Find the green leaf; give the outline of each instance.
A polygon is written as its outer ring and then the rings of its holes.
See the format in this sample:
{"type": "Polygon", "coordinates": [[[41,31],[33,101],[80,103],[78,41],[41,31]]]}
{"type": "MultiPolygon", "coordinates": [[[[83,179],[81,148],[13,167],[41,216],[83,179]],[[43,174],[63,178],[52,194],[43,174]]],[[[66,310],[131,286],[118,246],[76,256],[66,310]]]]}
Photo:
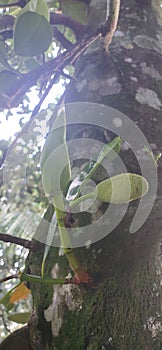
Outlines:
{"type": "Polygon", "coordinates": [[[127,173],[123,173],[125,174],[120,174],[113,177],[105,180],[100,183],[96,186],[96,190],[97,198],[102,201],[104,202],[113,203],[126,203],[137,199],[143,196],[148,192],[148,188],[149,186],[147,180],[143,177],[139,175],[135,174],[127,173]]]}
{"type": "Polygon", "coordinates": [[[6,4],[7,4],[11,1],[9,0],[5,1],[7,0],[1,0],[0,3],[1,5],[6,4]]]}
{"type": "Polygon", "coordinates": [[[61,5],[62,13],[82,23],[83,24],[87,24],[87,23],[88,5],[84,2],[81,0],[62,0],[61,3],[61,5]]]}
{"type": "Polygon", "coordinates": [[[36,12],[36,13],[45,17],[48,22],[49,20],[49,14],[47,2],[46,0],[33,0],[29,1],[26,5],[27,6],[24,6],[19,15],[19,16],[23,14],[23,13],[30,12],[28,11],[36,12]]]}
{"type": "MultiPolygon", "coordinates": [[[[49,231],[50,227],[50,223],[53,219],[54,213],[54,206],[51,204],[50,203],[44,214],[41,221],[38,226],[34,235],[34,239],[36,240],[40,240],[40,235],[42,235],[42,232],[45,233],[49,231]]],[[[44,252],[44,255],[41,269],[42,271],[42,275],[44,275],[44,266],[46,258],[47,257],[50,246],[50,237],[48,237],[48,232],[47,234],[47,238],[46,236],[44,241],[44,234],[43,237],[43,243],[47,244],[47,249],[48,251],[44,252]]],[[[46,251],[46,246],[45,249],[46,251]]]]}
{"type": "Polygon", "coordinates": [[[7,94],[9,97],[10,95],[10,89],[16,85],[19,79],[19,77],[13,72],[6,70],[0,72],[0,95],[7,94]]]}
{"type": "Polygon", "coordinates": [[[10,302],[10,292],[7,292],[5,296],[3,296],[0,300],[0,304],[2,304],[7,307],[9,306],[10,302]]]}
{"type": "Polygon", "coordinates": [[[15,322],[19,324],[19,323],[22,324],[26,324],[28,321],[31,315],[31,313],[29,312],[24,312],[20,313],[17,313],[9,314],[8,317],[9,320],[15,322]]]}
{"type": "Polygon", "coordinates": [[[33,70],[39,67],[41,65],[35,60],[37,59],[35,59],[33,57],[26,59],[24,62],[24,64],[27,70],[33,70]]]}
{"type": "Polygon", "coordinates": [[[11,302],[10,304],[10,299],[12,292],[22,283],[20,282],[17,284],[3,296],[0,300],[0,304],[2,304],[8,308],[9,310],[10,306],[11,305],[13,304],[11,302]]]}
{"type": "Polygon", "coordinates": [[[39,0],[37,1],[36,12],[39,14],[45,16],[45,17],[47,20],[48,22],[49,20],[49,14],[47,2],[46,0],[39,0]]]}
{"type": "Polygon", "coordinates": [[[44,276],[45,264],[46,259],[48,254],[54,238],[57,227],[57,222],[55,212],[54,214],[51,221],[47,235],[45,248],[44,251],[43,259],[41,269],[42,276],[44,276]]]}
{"type": "Polygon", "coordinates": [[[59,111],[57,116],[48,135],[42,152],[41,159],[42,179],[45,192],[49,194],[53,194],[61,190],[65,194],[67,189],[67,185],[69,184],[71,173],[69,157],[68,150],[66,142],[66,118],[65,109],[63,106],[59,111]]]}
{"type": "Polygon", "coordinates": [[[88,170],[85,165],[85,167],[83,170],[83,172],[87,172],[87,175],[85,179],[90,179],[99,166],[106,157],[111,161],[116,157],[120,150],[120,148],[122,141],[120,137],[117,137],[114,139],[109,143],[104,146],[103,147],[100,152],[95,163],[92,162],[88,164],[88,170]]]}
{"type": "Polygon", "coordinates": [[[73,207],[78,204],[88,199],[92,198],[96,198],[103,202],[112,203],[127,203],[131,201],[135,200],[145,195],[148,191],[149,186],[147,180],[143,177],[139,175],[135,174],[127,173],[123,173],[125,174],[120,174],[112,177],[103,181],[98,184],[93,192],[88,193],[81,197],[76,199],[72,202],[71,201],[70,207],[73,207]]]}
{"type": "MultiPolygon", "coordinates": [[[[12,291],[10,298],[10,302],[13,303],[17,302],[21,300],[26,299],[31,292],[29,288],[27,288],[25,284],[24,283],[24,282],[20,283],[14,290],[15,291],[12,291]]],[[[21,279],[21,276],[20,277],[21,279]]]]}
{"type": "Polygon", "coordinates": [[[27,57],[39,55],[47,50],[52,40],[52,27],[44,17],[36,13],[30,11],[25,13],[20,16],[19,17],[16,24],[14,32],[14,46],[16,54],[20,55],[21,56],[27,56],[27,57]]]}
{"type": "Polygon", "coordinates": [[[160,152],[153,157],[155,157],[155,161],[157,165],[158,160],[161,158],[162,154],[160,152]]]}
{"type": "Polygon", "coordinates": [[[120,137],[115,137],[112,141],[105,145],[103,147],[97,157],[96,161],[92,160],[86,164],[83,168],[81,172],[77,177],[71,184],[67,194],[67,198],[70,200],[79,195],[81,186],[83,186],[85,181],[88,179],[92,178],[92,176],[101,164],[103,160],[107,157],[111,161],[116,157],[120,150],[120,148],[122,141],[120,137]]]}
{"type": "Polygon", "coordinates": [[[121,144],[122,144],[122,140],[121,137],[117,136],[119,137],[114,138],[111,142],[105,145],[102,149],[97,158],[97,163],[101,164],[103,160],[107,155],[109,157],[107,158],[111,161],[116,157],[120,150],[121,144]]]}
{"type": "Polygon", "coordinates": [[[159,165],[157,163],[158,161],[161,157],[161,153],[159,152],[158,154],[154,155],[154,153],[152,151],[148,150],[146,146],[144,146],[144,150],[153,161],[156,167],[159,165]]]}

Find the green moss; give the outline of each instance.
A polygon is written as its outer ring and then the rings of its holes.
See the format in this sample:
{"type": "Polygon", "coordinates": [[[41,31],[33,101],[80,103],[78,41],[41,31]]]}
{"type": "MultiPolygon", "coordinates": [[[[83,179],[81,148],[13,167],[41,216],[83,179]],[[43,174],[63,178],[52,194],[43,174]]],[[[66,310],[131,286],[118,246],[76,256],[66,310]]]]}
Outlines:
{"type": "Polygon", "coordinates": [[[94,341],[87,347],[87,350],[98,350],[99,349],[99,345],[98,342],[94,341]]]}
{"type": "Polygon", "coordinates": [[[153,292],[153,279],[155,282],[155,275],[151,273],[147,270],[147,266],[142,266],[139,271],[135,270],[132,274],[120,276],[113,276],[108,278],[94,290],[88,290],[84,296],[83,309],[73,312],[68,312],[64,315],[65,321],[60,331],[60,336],[55,339],[56,349],[66,350],[101,349],[101,345],[108,344],[109,337],[113,339],[111,343],[116,349],[125,350],[143,350],[147,345],[149,350],[159,349],[160,339],[156,343],[156,348],[151,333],[147,323],[148,317],[153,317],[158,323],[159,319],[156,313],[159,306],[159,299],[153,292]]]}

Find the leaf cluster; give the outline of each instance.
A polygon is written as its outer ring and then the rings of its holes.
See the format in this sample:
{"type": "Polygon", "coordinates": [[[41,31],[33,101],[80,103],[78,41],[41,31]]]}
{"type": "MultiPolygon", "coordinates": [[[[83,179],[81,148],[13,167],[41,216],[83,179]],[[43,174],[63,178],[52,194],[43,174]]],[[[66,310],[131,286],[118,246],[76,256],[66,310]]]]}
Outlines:
{"type": "MultiPolygon", "coordinates": [[[[19,105],[23,100],[27,92],[30,88],[38,83],[38,87],[42,92],[54,72],[54,68],[50,69],[47,65],[44,70],[44,64],[50,61],[56,55],[55,52],[60,48],[60,54],[66,48],[70,48],[75,41],[84,31],[84,26],[81,24],[83,15],[79,15],[79,22],[75,20],[77,9],[72,3],[63,0],[61,10],[59,1],[36,0],[12,2],[5,0],[0,6],[3,9],[0,15],[0,105],[1,109],[14,107],[19,105]],[[39,80],[42,76],[45,83],[39,82],[39,80]],[[71,15],[69,18],[69,9],[71,15]]],[[[80,9],[86,7],[86,4],[79,2],[80,9]]]]}

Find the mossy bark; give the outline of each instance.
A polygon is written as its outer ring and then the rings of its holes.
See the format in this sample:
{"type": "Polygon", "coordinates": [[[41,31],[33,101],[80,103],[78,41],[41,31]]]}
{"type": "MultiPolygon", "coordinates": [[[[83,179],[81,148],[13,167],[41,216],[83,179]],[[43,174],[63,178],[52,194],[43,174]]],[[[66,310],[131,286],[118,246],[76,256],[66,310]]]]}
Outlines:
{"type": "MultiPolygon", "coordinates": [[[[34,332],[35,342],[31,339],[32,349],[89,350],[109,349],[120,350],[160,350],[162,345],[161,326],[160,281],[160,245],[162,225],[161,213],[162,205],[160,188],[162,184],[162,179],[159,175],[159,192],[153,209],[148,219],[138,232],[132,235],[129,232],[129,226],[137,204],[130,206],[126,216],[114,231],[103,239],[92,245],[89,249],[81,248],[76,249],[76,253],[81,262],[93,278],[95,284],[94,288],[81,286],[65,288],[61,286],[53,287],[31,285],[37,321],[34,332]],[[48,310],[50,305],[52,310],[51,321],[47,322],[47,316],[44,312],[48,310]]],[[[88,50],[79,60],[76,64],[76,71],[77,83],[74,83],[67,95],[67,102],[86,101],[101,103],[116,108],[137,123],[149,142],[154,145],[154,151],[157,152],[162,149],[162,54],[160,40],[162,40],[160,19],[157,15],[156,9],[160,9],[160,1],[148,1],[122,0],[118,30],[114,38],[108,55],[104,53],[100,42],[93,46],[93,50],[88,50]],[[142,100],[140,94],[144,94],[142,100]]],[[[50,276],[52,268],[56,276],[65,276],[71,271],[65,256],[59,256],[59,248],[51,248],[46,265],[46,274],[50,276]]],[[[30,253],[28,264],[32,273],[40,274],[43,251],[42,245],[36,253],[30,253]]],[[[136,166],[131,158],[131,154],[128,150],[123,156],[129,171],[136,171],[136,166]]],[[[159,174],[161,174],[161,162],[159,162],[159,174]]]]}

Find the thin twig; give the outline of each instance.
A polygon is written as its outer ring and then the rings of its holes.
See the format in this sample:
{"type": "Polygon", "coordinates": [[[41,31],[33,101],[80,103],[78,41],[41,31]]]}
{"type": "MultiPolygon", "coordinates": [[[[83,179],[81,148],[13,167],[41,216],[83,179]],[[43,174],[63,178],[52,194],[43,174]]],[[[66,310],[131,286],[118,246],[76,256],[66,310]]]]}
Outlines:
{"type": "Polygon", "coordinates": [[[14,275],[7,276],[1,279],[0,278],[0,283],[6,282],[12,279],[16,279],[20,278],[18,274],[12,274],[14,275]]]}
{"type": "MultiPolygon", "coordinates": [[[[31,117],[29,121],[29,124],[30,124],[31,124],[31,120],[33,123],[33,120],[36,116],[37,115],[42,104],[49,93],[54,84],[56,84],[57,80],[58,80],[59,76],[62,76],[66,78],[66,79],[73,80],[77,81],[77,79],[73,77],[68,74],[67,74],[62,71],[58,71],[55,75],[54,77],[49,84],[39,102],[34,109],[32,113],[31,117]]],[[[31,125],[28,125],[30,126],[31,126],[31,125]]],[[[25,131],[27,131],[26,129],[25,131]]]]}
{"type": "Polygon", "coordinates": [[[2,312],[1,316],[3,323],[3,324],[5,328],[8,333],[11,333],[10,329],[9,329],[5,319],[4,310],[4,306],[3,308],[1,307],[2,312]]]}
{"type": "Polygon", "coordinates": [[[114,33],[117,27],[118,20],[120,7],[120,0],[110,0],[109,7],[109,14],[108,18],[106,22],[107,22],[102,33],[104,37],[104,41],[103,42],[104,46],[104,50],[107,51],[108,51],[110,43],[111,43],[114,33]]]}
{"type": "Polygon", "coordinates": [[[28,240],[18,237],[17,237],[7,234],[0,233],[0,240],[4,242],[8,242],[18,245],[23,246],[23,247],[28,249],[30,250],[34,250],[34,246],[32,242],[28,240]]]}
{"type": "MultiPolygon", "coordinates": [[[[22,134],[27,132],[31,126],[37,115],[42,104],[49,93],[52,87],[57,81],[60,75],[65,76],[69,79],[71,78],[70,76],[65,74],[66,73],[59,71],[61,72],[57,72],[54,77],[51,81],[46,89],[45,93],[43,95],[38,103],[35,107],[28,122],[25,124],[21,131],[17,133],[17,135],[14,140],[8,148],[6,154],[11,151],[15,145],[17,141],[22,135],[22,134]]],[[[3,158],[3,162],[5,161],[6,155],[3,158]]],[[[2,164],[1,162],[0,167],[2,164]]]]}
{"type": "Polygon", "coordinates": [[[62,73],[56,73],[54,77],[49,84],[44,93],[42,97],[41,97],[39,102],[35,107],[28,122],[27,124],[26,122],[26,126],[25,133],[31,125],[31,124],[37,115],[42,104],[49,93],[52,87],[56,82],[58,80],[59,76],[62,73]]]}
{"type": "MultiPolygon", "coordinates": [[[[66,89],[59,99],[55,108],[57,108],[57,109],[66,102],[65,101],[65,100],[67,93],[71,87],[73,83],[73,81],[69,81],[71,82],[67,85],[66,89]]],[[[53,123],[56,117],[56,113],[53,113],[49,121],[49,129],[51,129],[53,123]]]]}

